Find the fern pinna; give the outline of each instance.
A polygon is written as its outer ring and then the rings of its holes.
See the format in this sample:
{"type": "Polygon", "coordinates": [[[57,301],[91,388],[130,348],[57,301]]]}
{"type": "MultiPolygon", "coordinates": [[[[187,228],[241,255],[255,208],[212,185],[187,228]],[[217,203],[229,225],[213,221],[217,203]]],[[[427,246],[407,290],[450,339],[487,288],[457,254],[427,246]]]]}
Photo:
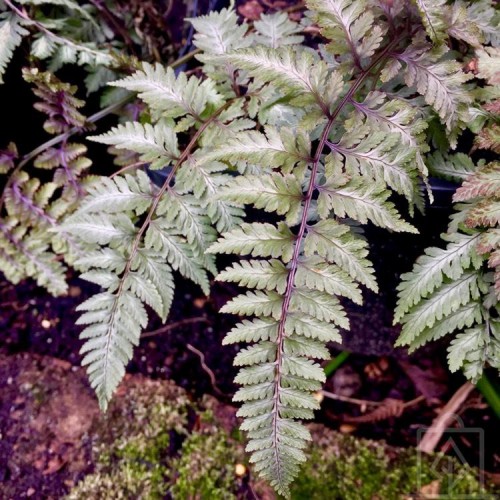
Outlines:
{"type": "MultiPolygon", "coordinates": [[[[427,343],[455,333],[455,337],[450,343],[448,350],[448,359],[450,370],[455,371],[461,368],[469,379],[476,382],[481,376],[486,365],[500,369],[500,309],[498,301],[500,297],[500,164],[496,162],[487,163],[481,159],[476,166],[470,156],[460,153],[452,155],[437,152],[430,156],[428,162],[433,174],[461,184],[452,199],[457,204],[447,232],[441,236],[447,244],[445,249],[433,247],[426,249],[424,253],[416,262],[412,271],[403,275],[398,291],[399,298],[395,313],[395,321],[404,324],[397,345],[407,345],[412,351],[427,343]]],[[[498,127],[499,107],[496,87],[500,81],[498,40],[491,38],[492,47],[477,50],[478,77],[484,80],[483,85],[475,89],[483,108],[486,112],[476,128],[475,148],[499,152],[498,127]]]]}

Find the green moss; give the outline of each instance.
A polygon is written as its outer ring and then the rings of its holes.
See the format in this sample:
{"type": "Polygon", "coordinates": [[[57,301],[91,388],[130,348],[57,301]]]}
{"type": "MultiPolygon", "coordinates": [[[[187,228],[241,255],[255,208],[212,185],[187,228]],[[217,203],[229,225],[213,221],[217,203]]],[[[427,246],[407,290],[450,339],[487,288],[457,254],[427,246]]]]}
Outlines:
{"type": "Polygon", "coordinates": [[[371,500],[375,499],[394,500],[420,493],[427,487],[438,488],[440,496],[454,498],[465,495],[471,499],[486,499],[494,497],[485,493],[478,480],[478,472],[450,457],[428,456],[419,457],[416,450],[394,450],[382,444],[325,431],[320,432],[318,427],[315,433],[315,442],[310,452],[310,459],[304,467],[292,490],[292,498],[296,500],[303,499],[319,500],[323,498],[349,500],[371,500]]]}
{"type": "Polygon", "coordinates": [[[154,500],[163,498],[167,492],[170,478],[169,451],[171,436],[187,435],[187,417],[191,402],[183,391],[172,385],[144,380],[144,383],[133,385],[127,389],[126,398],[117,398],[103,417],[94,428],[93,458],[96,464],[94,473],[87,476],[70,492],[68,498],[72,500],[93,498],[106,499],[134,499],[141,498],[154,500]]]}
{"type": "Polygon", "coordinates": [[[230,444],[226,432],[218,430],[213,426],[201,433],[192,433],[183,444],[180,457],[172,463],[172,469],[177,474],[171,490],[173,498],[184,499],[190,498],[213,499],[236,499],[235,490],[236,484],[234,470],[237,456],[234,445],[230,444]]]}
{"type": "MultiPolygon", "coordinates": [[[[115,399],[108,413],[93,430],[94,440],[93,453],[95,472],[87,476],[71,492],[68,498],[74,500],[162,499],[167,496],[176,499],[222,500],[244,498],[248,490],[243,479],[235,475],[235,464],[246,462],[240,432],[232,432],[225,413],[205,402],[206,412],[193,404],[182,390],[172,385],[145,381],[127,388],[126,395],[115,399]],[[195,428],[191,429],[188,423],[188,414],[196,415],[195,428]],[[226,430],[222,427],[220,418],[225,415],[226,430]]],[[[428,488],[430,493],[436,493],[436,487],[444,498],[490,499],[495,497],[484,493],[478,481],[477,471],[446,457],[423,457],[421,463],[416,451],[391,448],[382,443],[363,440],[333,432],[319,425],[312,425],[313,441],[309,451],[309,459],[292,489],[292,499],[297,500],[398,500],[402,498],[416,498],[428,488]]],[[[250,467],[250,482],[258,498],[273,498],[273,494],[263,482],[258,480],[250,467]]]]}

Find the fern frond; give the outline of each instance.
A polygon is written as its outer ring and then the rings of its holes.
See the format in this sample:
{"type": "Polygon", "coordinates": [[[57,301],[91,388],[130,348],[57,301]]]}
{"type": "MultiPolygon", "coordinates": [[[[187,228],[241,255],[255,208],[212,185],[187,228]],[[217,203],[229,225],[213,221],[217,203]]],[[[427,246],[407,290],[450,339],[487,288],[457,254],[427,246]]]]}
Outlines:
{"type": "Polygon", "coordinates": [[[218,12],[211,12],[207,15],[188,19],[195,28],[194,43],[196,47],[202,50],[205,54],[222,55],[234,50],[248,47],[252,42],[251,38],[246,36],[248,29],[248,25],[244,24],[238,25],[238,16],[234,10],[225,8],[218,12]]]}
{"type": "Polygon", "coordinates": [[[258,291],[256,292],[248,292],[245,294],[239,295],[227,303],[221,308],[221,312],[230,313],[237,315],[243,315],[250,316],[254,315],[259,316],[268,316],[276,319],[280,318],[283,297],[279,294],[272,291],[258,291]]]}
{"type": "Polygon", "coordinates": [[[126,214],[118,213],[113,215],[96,213],[94,214],[77,212],[66,219],[64,224],[61,226],[61,230],[78,237],[83,240],[95,244],[102,245],[117,244],[123,242],[130,242],[135,233],[135,227],[126,214]]]}
{"type": "Polygon", "coordinates": [[[318,201],[318,213],[324,219],[328,218],[331,210],[340,218],[348,217],[356,220],[364,224],[370,221],[377,226],[389,228],[395,231],[418,232],[413,226],[401,219],[394,206],[388,199],[390,193],[379,183],[368,184],[359,178],[353,178],[346,186],[338,187],[334,182],[327,182],[318,187],[319,194],[318,201]]]}
{"type": "Polygon", "coordinates": [[[465,224],[469,227],[494,227],[499,225],[500,221],[500,200],[483,200],[472,207],[468,212],[465,224]]]}
{"type": "Polygon", "coordinates": [[[479,324],[483,322],[483,309],[480,302],[472,301],[458,308],[452,315],[444,317],[442,320],[438,321],[431,327],[425,329],[409,343],[409,351],[410,353],[429,342],[437,340],[444,336],[456,331],[460,331],[467,327],[471,327],[475,324],[479,324]]]}
{"type": "Polygon", "coordinates": [[[251,321],[244,319],[226,335],[223,341],[224,345],[243,342],[256,342],[261,340],[268,341],[266,340],[276,341],[278,322],[270,318],[256,318],[251,321]]]}
{"type": "Polygon", "coordinates": [[[115,295],[107,292],[94,296],[77,307],[79,311],[103,312],[100,321],[94,322],[83,330],[80,336],[86,341],[80,352],[86,355],[81,362],[87,369],[91,385],[96,391],[101,407],[105,409],[110,398],[124,374],[124,368],[131,357],[133,346],[138,345],[141,329],[147,325],[147,314],[141,301],[130,292],[121,291],[115,295]]]}
{"type": "Polygon", "coordinates": [[[414,163],[416,151],[401,144],[399,135],[367,129],[367,133],[364,137],[360,137],[360,130],[361,126],[344,135],[340,142],[331,145],[333,152],[332,160],[338,164],[342,164],[338,157],[342,155],[345,159],[344,165],[347,174],[360,175],[367,177],[371,177],[376,181],[385,183],[395,191],[406,196],[409,201],[413,202],[414,196],[417,171],[414,167],[414,163]]]}
{"type": "Polygon", "coordinates": [[[35,279],[38,285],[46,288],[52,295],[62,295],[68,290],[65,275],[66,269],[61,261],[56,259],[49,246],[49,238],[46,230],[37,230],[29,231],[8,218],[5,222],[0,219],[0,264],[6,277],[15,284],[27,277],[35,279]]]}
{"type": "Polygon", "coordinates": [[[180,154],[177,142],[177,137],[173,129],[163,122],[154,125],[146,124],[144,125],[138,122],[127,122],[113,128],[108,132],[102,135],[89,137],[89,139],[103,144],[111,145],[119,149],[126,149],[140,154],[140,160],[144,162],[149,162],[152,169],[160,169],[165,167],[177,160],[180,154]]]}
{"type": "Polygon", "coordinates": [[[241,203],[252,204],[257,208],[263,209],[267,212],[275,212],[281,215],[286,214],[288,223],[292,225],[297,222],[301,207],[302,197],[302,189],[296,177],[290,174],[271,173],[263,176],[246,176],[238,177],[225,188],[221,190],[220,196],[224,199],[230,200],[241,203]]]}
{"type": "Polygon", "coordinates": [[[172,269],[176,270],[202,287],[208,293],[208,281],[204,267],[204,258],[201,250],[196,251],[195,237],[188,239],[182,230],[192,231],[190,225],[175,223],[183,217],[179,210],[172,216],[172,222],[153,212],[157,207],[160,196],[146,174],[139,171],[133,175],[117,176],[94,184],[79,210],[67,220],[62,229],[105,248],[77,261],[77,266],[86,271],[81,277],[105,287],[107,292],[92,298],[81,306],[81,310],[89,311],[82,316],[81,322],[89,325],[82,333],[82,338],[87,339],[82,349],[86,356],[83,361],[88,367],[89,378],[98,395],[100,404],[104,409],[121,378],[132,353],[132,347],[138,343],[141,330],[147,325],[147,314],[143,304],[150,306],[164,321],[172,303],[174,283],[172,269]],[[138,229],[135,225],[136,216],[148,211],[147,224],[138,229]],[[97,315],[90,311],[100,311],[97,315]]]}
{"type": "MultiPolygon", "coordinates": [[[[13,170],[5,185],[3,194],[0,198],[0,208],[4,213],[0,218],[0,229],[4,255],[0,260],[0,269],[16,282],[23,278],[31,277],[55,295],[65,293],[67,286],[65,282],[65,263],[72,264],[88,244],[78,244],[69,233],[63,235],[55,231],[64,219],[74,211],[84,193],[86,183],[82,178],[91,161],[84,156],[86,147],[63,140],[34,157],[34,166],[51,171],[41,179],[30,175],[19,165],[13,169],[18,152],[12,144],[2,154],[6,167],[13,170]],[[16,271],[11,270],[15,263],[16,271]]],[[[74,127],[79,130],[87,120],[78,110],[84,103],[74,97],[76,88],[58,80],[54,75],[31,69],[23,69],[23,79],[35,85],[34,94],[42,100],[33,106],[48,116],[43,127],[51,133],[66,133],[74,127]]]]}
{"type": "Polygon", "coordinates": [[[12,13],[7,12],[0,14],[0,84],[4,83],[3,80],[3,76],[16,48],[20,45],[23,37],[30,33],[21,25],[21,18],[12,13]]]}
{"type": "MultiPolygon", "coordinates": [[[[423,158],[423,154],[427,152],[429,148],[425,143],[425,136],[423,133],[427,127],[426,122],[417,116],[417,111],[402,101],[396,100],[388,100],[383,93],[374,91],[369,93],[363,102],[352,101],[356,111],[364,116],[371,123],[372,129],[384,130],[398,135],[401,141],[415,153],[419,173],[424,176],[429,175],[423,158]]],[[[357,125],[354,122],[353,128],[357,125]]]]}
{"type": "Polygon", "coordinates": [[[457,202],[470,200],[474,198],[495,197],[500,193],[500,162],[493,162],[477,170],[465,180],[460,188],[458,188],[453,197],[453,201],[457,202]]]}
{"type": "Polygon", "coordinates": [[[448,356],[449,368],[451,372],[455,372],[465,364],[466,373],[469,370],[469,378],[476,381],[482,373],[482,368],[487,357],[484,352],[485,348],[489,345],[489,338],[490,334],[486,325],[480,325],[466,330],[459,334],[452,340],[448,349],[448,356]],[[479,368],[472,366],[469,365],[479,365],[479,368]]]}
{"type": "Polygon", "coordinates": [[[85,117],[80,113],[79,109],[83,107],[85,103],[80,99],[76,98],[77,87],[61,81],[50,72],[40,72],[35,68],[27,68],[23,69],[23,79],[35,86],[33,93],[42,100],[34,105],[35,109],[47,115],[48,117],[43,126],[46,131],[51,134],[58,134],[66,132],[71,127],[75,127],[82,130],[86,121],[85,117]]]}
{"type": "Polygon", "coordinates": [[[258,289],[275,290],[280,294],[284,293],[286,286],[286,280],[288,272],[285,266],[278,260],[274,259],[267,261],[252,260],[234,264],[232,268],[228,268],[220,273],[216,279],[229,282],[237,282],[241,286],[258,289]]]}
{"type": "Polygon", "coordinates": [[[465,180],[475,171],[476,167],[469,155],[462,153],[449,154],[445,155],[437,151],[427,157],[427,161],[431,174],[460,183],[465,180]]]}
{"type": "MultiPolygon", "coordinates": [[[[442,59],[443,49],[434,49],[424,40],[417,38],[404,52],[395,56],[400,69],[400,61],[405,64],[404,77],[406,84],[410,87],[414,86],[419,93],[424,96],[425,100],[436,112],[446,126],[449,133],[452,146],[456,145],[456,135],[458,131],[464,128],[471,98],[464,84],[472,77],[462,72],[460,65],[456,62],[442,59]]],[[[399,67],[393,65],[392,69],[383,70],[382,78],[387,80],[392,78],[390,71],[397,72],[399,67]]]]}
{"type": "Polygon", "coordinates": [[[16,144],[12,142],[10,142],[5,149],[0,150],[0,174],[5,174],[14,168],[16,161],[19,156],[16,144]]]}
{"type": "Polygon", "coordinates": [[[27,173],[22,171],[14,175],[11,185],[6,187],[4,193],[4,199],[5,207],[9,216],[15,218],[19,223],[25,227],[30,227],[38,225],[46,228],[55,225],[55,220],[45,211],[57,187],[55,183],[50,182],[42,184],[40,180],[36,178],[30,178],[27,173]]]}
{"type": "Polygon", "coordinates": [[[139,215],[145,212],[151,203],[152,197],[150,181],[146,174],[138,171],[136,177],[128,174],[122,177],[118,176],[113,179],[107,178],[100,179],[100,182],[93,183],[87,190],[87,195],[79,208],[79,213],[99,213],[101,212],[118,214],[122,212],[132,211],[139,215]]]}
{"type": "Polygon", "coordinates": [[[462,40],[471,46],[478,47],[482,45],[486,39],[482,29],[473,20],[472,16],[469,15],[466,2],[455,2],[450,5],[445,7],[443,14],[444,14],[448,35],[458,40],[462,40]]]}
{"type": "Polygon", "coordinates": [[[379,291],[373,275],[374,273],[373,267],[367,258],[368,252],[368,245],[366,241],[356,236],[350,231],[348,226],[339,223],[332,219],[322,220],[313,225],[309,226],[304,245],[304,254],[309,257],[316,253],[328,261],[336,264],[353,278],[374,291],[379,291]]]}
{"type": "Polygon", "coordinates": [[[164,222],[160,219],[156,219],[150,223],[145,235],[145,243],[146,249],[150,249],[156,252],[172,266],[172,268],[178,271],[184,276],[200,286],[205,293],[208,294],[209,288],[208,278],[204,266],[205,262],[201,256],[193,251],[193,247],[186,242],[184,237],[177,234],[170,223],[164,222]]]}
{"type": "Polygon", "coordinates": [[[243,162],[247,164],[266,164],[271,168],[280,166],[285,173],[293,172],[298,178],[310,161],[310,141],[304,133],[299,132],[295,133],[283,127],[280,131],[272,127],[266,127],[266,134],[255,131],[243,132],[231,138],[215,150],[203,156],[203,161],[222,160],[237,162],[243,162]]]}
{"type": "Polygon", "coordinates": [[[250,75],[263,84],[272,82],[275,89],[281,89],[293,97],[291,102],[295,105],[311,105],[330,106],[338,97],[338,87],[334,87],[335,92],[327,88],[325,81],[327,81],[328,71],[326,64],[315,56],[312,52],[304,50],[297,51],[290,47],[282,47],[274,50],[263,46],[257,46],[250,49],[246,49],[224,56],[224,60],[231,63],[237,67],[248,71],[250,75]]]}
{"type": "Polygon", "coordinates": [[[179,169],[176,178],[176,187],[179,192],[192,192],[195,198],[199,200],[201,209],[205,210],[207,215],[215,226],[218,232],[223,232],[228,231],[239,225],[244,212],[238,204],[234,204],[220,199],[219,195],[223,188],[232,180],[232,176],[226,173],[227,167],[225,164],[215,161],[200,161],[199,158],[203,158],[207,154],[203,149],[195,151],[199,154],[194,154],[183,163],[179,169]]]}
{"type": "Polygon", "coordinates": [[[437,289],[437,291],[428,298],[420,302],[410,313],[405,315],[403,319],[403,328],[400,336],[396,345],[407,345],[413,341],[424,329],[432,327],[436,322],[449,315],[455,312],[459,307],[479,298],[480,294],[477,272],[466,272],[450,283],[446,283],[437,289]]]}
{"type": "Polygon", "coordinates": [[[254,257],[267,257],[280,258],[286,263],[292,258],[294,237],[287,225],[283,223],[279,223],[277,227],[267,223],[251,224],[243,223],[240,228],[234,230],[223,234],[221,238],[207,250],[211,253],[235,253],[243,255],[251,255],[254,257]]]}
{"type": "Polygon", "coordinates": [[[494,47],[498,47],[500,44],[500,37],[498,31],[498,27],[500,19],[500,15],[494,4],[491,0],[479,0],[479,1],[471,3],[467,5],[467,18],[469,23],[472,23],[479,28],[483,35],[486,44],[490,44],[494,47]]]}
{"type": "Polygon", "coordinates": [[[315,256],[301,259],[298,266],[296,276],[296,285],[299,287],[304,286],[308,288],[328,293],[330,295],[337,295],[349,298],[355,303],[362,304],[362,296],[358,286],[346,273],[337,266],[330,264],[322,258],[315,256]]]}

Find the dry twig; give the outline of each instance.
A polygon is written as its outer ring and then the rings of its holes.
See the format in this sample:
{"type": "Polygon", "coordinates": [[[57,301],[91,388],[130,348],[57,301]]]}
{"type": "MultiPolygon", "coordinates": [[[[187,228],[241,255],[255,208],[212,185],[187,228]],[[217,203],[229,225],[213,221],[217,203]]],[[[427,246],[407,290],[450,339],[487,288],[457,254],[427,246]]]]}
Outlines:
{"type": "Polygon", "coordinates": [[[205,361],[205,355],[199,350],[190,344],[189,343],[185,345],[190,351],[194,353],[200,358],[200,362],[203,369],[208,375],[210,379],[213,390],[220,396],[227,397],[227,394],[220,390],[217,384],[215,375],[211,369],[208,366],[205,361]]]}
{"type": "Polygon", "coordinates": [[[427,430],[416,449],[426,453],[432,453],[435,449],[441,438],[445,430],[449,427],[453,420],[456,420],[458,411],[474,388],[474,385],[469,382],[465,382],[455,393],[445,406],[441,410],[438,415],[434,420],[432,424],[427,430]]]}

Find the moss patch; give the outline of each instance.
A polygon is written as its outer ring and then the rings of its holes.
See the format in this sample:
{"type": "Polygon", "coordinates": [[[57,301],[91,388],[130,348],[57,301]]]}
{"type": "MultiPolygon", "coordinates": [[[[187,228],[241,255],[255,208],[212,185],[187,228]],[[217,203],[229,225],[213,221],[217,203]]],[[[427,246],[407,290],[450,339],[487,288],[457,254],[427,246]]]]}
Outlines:
{"type": "Polygon", "coordinates": [[[242,484],[234,472],[238,457],[243,458],[243,451],[215,421],[212,412],[194,405],[183,390],[169,383],[134,378],[126,382],[121,395],[114,399],[108,411],[93,428],[93,456],[96,465],[94,473],[88,475],[72,489],[67,498],[71,500],[81,500],[90,498],[109,499],[160,499],[169,494],[174,498],[235,499],[242,484]]]}
{"type": "Polygon", "coordinates": [[[321,426],[312,426],[314,443],[310,451],[310,458],[303,468],[292,489],[292,499],[325,499],[327,493],[329,499],[353,500],[388,500],[406,498],[423,498],[427,495],[441,496],[449,498],[494,499],[493,495],[486,494],[479,482],[478,471],[459,463],[451,457],[425,456],[420,459],[415,449],[396,449],[386,446],[382,443],[360,439],[328,431],[321,426]]]}
{"type": "Polygon", "coordinates": [[[192,498],[229,500],[237,498],[238,486],[235,482],[235,470],[237,451],[234,445],[230,443],[226,433],[214,427],[201,433],[194,433],[184,442],[180,457],[172,463],[172,468],[177,474],[171,490],[173,498],[184,499],[192,498]]]}
{"type": "MultiPolygon", "coordinates": [[[[184,391],[172,384],[134,377],[126,383],[121,395],[114,400],[106,416],[102,417],[94,428],[93,456],[96,465],[94,473],[86,476],[71,492],[68,498],[74,500],[94,498],[114,500],[119,499],[219,499],[224,500],[252,498],[252,494],[270,500],[275,498],[274,493],[254,475],[247,464],[240,433],[234,431],[236,424],[234,411],[209,398],[199,405],[192,404],[184,391]],[[235,472],[236,464],[245,464],[248,472],[238,476],[235,472]]],[[[493,499],[493,495],[482,490],[476,470],[462,465],[447,457],[439,463],[458,472],[451,474],[436,464],[436,457],[426,457],[420,463],[416,451],[392,448],[382,443],[359,439],[333,432],[319,425],[312,425],[313,442],[309,451],[309,459],[292,488],[292,500],[384,500],[432,498],[442,495],[448,498],[493,499]]]]}
{"type": "Polygon", "coordinates": [[[170,456],[178,451],[182,439],[188,434],[188,416],[191,404],[184,391],[172,384],[139,378],[126,381],[123,393],[114,399],[106,415],[102,416],[93,428],[93,457],[96,464],[94,473],[86,476],[69,494],[68,499],[86,499],[90,498],[109,499],[162,499],[167,492],[171,473],[170,456]]]}

